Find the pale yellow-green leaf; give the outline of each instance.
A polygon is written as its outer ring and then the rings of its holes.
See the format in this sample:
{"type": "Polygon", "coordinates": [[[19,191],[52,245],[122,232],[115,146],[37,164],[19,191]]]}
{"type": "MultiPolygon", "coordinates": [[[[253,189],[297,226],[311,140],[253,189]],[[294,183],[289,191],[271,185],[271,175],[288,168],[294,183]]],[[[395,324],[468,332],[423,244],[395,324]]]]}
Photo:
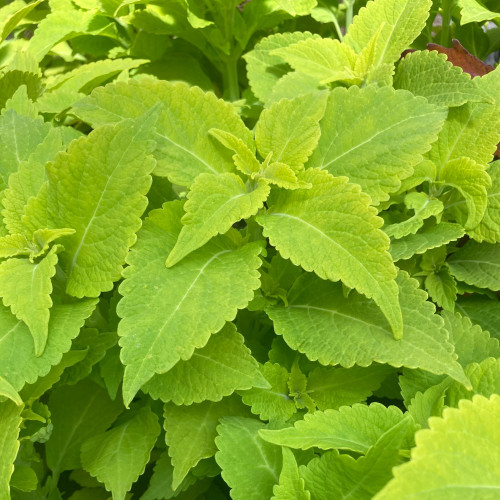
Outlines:
{"type": "Polygon", "coordinates": [[[2,377],[0,377],[0,396],[5,397],[9,399],[14,402],[18,406],[23,404],[23,401],[19,394],[12,386],[9,382],[2,377]]]}
{"type": "Polygon", "coordinates": [[[204,173],[199,175],[192,185],[187,197],[187,201],[184,206],[186,212],[181,221],[183,226],[176,244],[166,260],[167,267],[172,267],[187,255],[202,246],[214,236],[225,233],[237,222],[255,215],[269,195],[270,189],[267,183],[263,181],[245,184],[239,175],[231,173],[217,174],[204,173]]]}
{"type": "Polygon", "coordinates": [[[387,318],[396,337],[401,338],[403,328],[397,286],[395,282],[396,270],[388,251],[389,239],[380,229],[382,221],[376,215],[376,210],[370,206],[370,198],[362,193],[357,185],[348,183],[346,177],[334,177],[327,172],[317,169],[308,169],[299,176],[299,180],[312,184],[312,189],[276,192],[268,201],[269,210],[256,218],[263,227],[265,235],[283,256],[308,271],[313,271],[322,278],[334,281],[341,280],[346,285],[374,300],[387,318]]]}
{"type": "MultiPolygon", "coordinates": [[[[492,20],[500,17],[500,9],[493,11],[488,9],[480,2],[476,0],[458,0],[458,4],[460,8],[460,13],[461,17],[460,24],[463,25],[473,22],[478,22],[480,23],[485,21],[492,20]]],[[[490,2],[491,5],[495,5],[494,4],[490,2]]]]}
{"type": "Polygon", "coordinates": [[[273,487],[273,496],[271,500],[310,500],[311,496],[309,492],[305,489],[304,480],[300,476],[296,460],[293,453],[289,448],[284,447],[282,448],[283,458],[283,466],[281,471],[278,485],[273,487]]]}
{"type": "Polygon", "coordinates": [[[0,498],[10,500],[10,490],[9,485],[12,474],[14,470],[14,463],[19,447],[18,437],[22,420],[20,415],[23,407],[11,401],[5,401],[0,403],[0,498]]]}
{"type": "Polygon", "coordinates": [[[412,450],[411,461],[393,469],[394,477],[380,493],[373,498],[377,500],[409,499],[436,500],[445,498],[449,500],[461,500],[465,498],[473,500],[495,499],[500,488],[500,455],[498,451],[500,444],[500,396],[495,394],[489,400],[482,396],[475,396],[472,401],[464,400],[460,402],[458,409],[446,408],[442,418],[432,417],[429,421],[430,429],[418,431],[415,437],[416,447],[412,450]]]}

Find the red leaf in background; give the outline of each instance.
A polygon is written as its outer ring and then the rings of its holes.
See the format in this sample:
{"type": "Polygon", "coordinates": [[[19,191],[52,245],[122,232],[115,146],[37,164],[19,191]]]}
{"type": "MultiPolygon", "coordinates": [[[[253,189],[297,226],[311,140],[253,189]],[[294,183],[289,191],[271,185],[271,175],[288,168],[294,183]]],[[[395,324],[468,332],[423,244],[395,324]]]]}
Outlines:
{"type": "Polygon", "coordinates": [[[463,71],[469,74],[473,77],[482,76],[494,70],[494,67],[486,64],[475,56],[470,53],[462,46],[458,40],[453,39],[453,48],[446,48],[440,45],[433,43],[428,43],[426,48],[430,51],[434,50],[440,53],[446,54],[448,59],[453,65],[461,67],[463,71]]]}

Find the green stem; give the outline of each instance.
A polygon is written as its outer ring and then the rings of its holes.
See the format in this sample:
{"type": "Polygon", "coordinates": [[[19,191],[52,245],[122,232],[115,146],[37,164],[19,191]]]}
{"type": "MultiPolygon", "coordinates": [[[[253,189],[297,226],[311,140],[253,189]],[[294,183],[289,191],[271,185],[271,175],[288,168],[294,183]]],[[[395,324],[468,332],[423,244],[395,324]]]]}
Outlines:
{"type": "Polygon", "coordinates": [[[224,94],[231,101],[237,101],[240,97],[240,92],[238,78],[237,68],[237,64],[238,58],[233,55],[226,57],[225,61],[223,74],[224,94]]]}
{"type": "Polygon", "coordinates": [[[342,42],[343,38],[343,35],[340,26],[336,17],[337,16],[333,16],[333,23],[338,37],[341,42],[342,42]]]}
{"type": "Polygon", "coordinates": [[[444,46],[448,46],[450,41],[449,38],[449,31],[451,19],[451,2],[448,0],[443,0],[442,7],[442,24],[440,36],[440,44],[444,46]]]}
{"type": "Polygon", "coordinates": [[[352,24],[353,18],[353,17],[354,0],[349,0],[345,2],[347,8],[346,12],[345,25],[346,33],[348,29],[348,27],[352,24]]]}

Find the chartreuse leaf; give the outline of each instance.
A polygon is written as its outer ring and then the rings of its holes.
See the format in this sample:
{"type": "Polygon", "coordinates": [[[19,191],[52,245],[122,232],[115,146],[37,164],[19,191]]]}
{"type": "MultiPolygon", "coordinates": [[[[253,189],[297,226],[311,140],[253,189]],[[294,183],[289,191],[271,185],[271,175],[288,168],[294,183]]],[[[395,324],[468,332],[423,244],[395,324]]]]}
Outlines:
{"type": "MultiPolygon", "coordinates": [[[[105,431],[123,410],[123,404],[118,400],[112,401],[105,390],[95,383],[87,379],[73,386],[60,386],[51,392],[48,405],[53,425],[53,430],[49,440],[46,445],[46,454],[47,464],[55,475],[65,470],[77,469],[81,468],[80,453],[82,444],[88,439],[105,431]]],[[[143,427],[141,433],[146,432],[143,427]]]]}
{"type": "Polygon", "coordinates": [[[448,340],[448,333],[443,327],[443,321],[435,312],[435,307],[427,301],[425,292],[419,289],[417,281],[408,277],[406,273],[400,272],[398,276],[399,296],[403,317],[404,332],[403,339],[396,341],[393,337],[387,322],[373,302],[351,290],[347,300],[340,285],[321,280],[311,274],[302,275],[294,284],[288,294],[288,306],[272,305],[265,310],[273,321],[276,333],[282,336],[290,347],[306,354],[309,359],[316,360],[323,364],[339,364],[347,368],[354,365],[367,366],[374,362],[385,363],[398,367],[421,368],[435,374],[447,374],[461,383],[469,385],[461,367],[456,360],[452,345],[448,340]]]}
{"type": "Polygon", "coordinates": [[[426,194],[421,192],[411,192],[405,196],[404,202],[407,209],[414,211],[414,215],[407,220],[384,227],[384,232],[389,236],[399,239],[410,234],[414,234],[423,226],[425,219],[433,216],[437,218],[442,212],[445,206],[438,199],[432,198],[426,194]]]}
{"type": "Polygon", "coordinates": [[[146,195],[151,183],[150,175],[155,165],[153,158],[147,156],[153,149],[152,141],[147,140],[157,119],[159,109],[155,108],[137,120],[104,127],[88,136],[72,142],[67,153],[59,153],[54,162],[48,165],[47,212],[55,227],[69,227],[75,229],[76,233],[61,240],[66,250],[61,261],[67,276],[66,293],[79,297],[88,296],[97,297],[101,292],[110,290],[116,280],[120,278],[123,265],[128,249],[135,241],[135,234],[141,224],[140,218],[147,205],[146,195]]]}
{"type": "Polygon", "coordinates": [[[21,161],[17,171],[10,175],[7,188],[2,201],[3,208],[2,212],[4,223],[11,233],[21,233],[28,232],[22,223],[22,217],[29,199],[37,194],[46,179],[45,165],[48,161],[53,160],[56,154],[64,148],[60,127],[50,129],[48,133],[44,139],[31,154],[26,161],[21,161]]]}
{"type": "Polygon", "coordinates": [[[307,389],[307,393],[314,401],[319,410],[332,409],[337,409],[343,406],[361,402],[371,395],[375,390],[379,388],[383,380],[391,372],[391,368],[386,365],[375,364],[365,368],[355,366],[349,369],[338,367],[318,367],[308,374],[307,389]]]}
{"type": "Polygon", "coordinates": [[[11,476],[14,470],[14,462],[18,453],[19,445],[18,437],[21,423],[22,422],[21,413],[23,406],[19,406],[11,401],[5,401],[0,403],[0,498],[10,499],[10,491],[9,484],[11,476]]]}
{"type": "Polygon", "coordinates": [[[297,410],[294,400],[290,397],[288,384],[289,378],[289,373],[285,368],[277,363],[266,362],[262,367],[262,374],[270,385],[270,388],[255,388],[241,393],[243,402],[251,407],[252,413],[259,415],[262,420],[279,420],[286,421],[290,419],[297,410]]]}
{"type": "Polygon", "coordinates": [[[212,401],[219,401],[222,397],[230,395],[236,390],[245,390],[253,387],[268,388],[269,384],[259,370],[257,361],[252,357],[250,352],[243,342],[243,338],[232,323],[228,323],[216,334],[211,336],[207,344],[200,349],[195,350],[191,358],[186,361],[180,361],[167,373],[156,375],[142,388],[152,397],[167,402],[172,401],[178,405],[189,405],[207,400],[212,401]]]}
{"type": "Polygon", "coordinates": [[[276,2],[280,8],[284,10],[288,13],[293,16],[303,16],[309,14],[312,9],[317,5],[317,0],[276,0],[276,2]]]}
{"type": "Polygon", "coordinates": [[[426,97],[430,103],[450,107],[461,106],[467,102],[488,101],[488,96],[480,90],[473,79],[458,66],[454,66],[447,58],[445,54],[440,54],[435,51],[417,51],[407,54],[398,66],[394,80],[394,88],[408,90],[415,95],[426,97]]]}
{"type": "Polygon", "coordinates": [[[336,450],[327,452],[320,457],[316,457],[306,466],[300,466],[300,473],[315,500],[329,500],[333,498],[355,498],[361,500],[370,500],[392,477],[391,468],[399,463],[399,450],[405,437],[412,428],[410,418],[403,418],[382,434],[368,450],[365,456],[355,459],[347,454],[339,454],[336,450]]]}
{"type": "Polygon", "coordinates": [[[413,174],[413,167],[422,161],[422,155],[430,149],[446,117],[446,110],[429,104],[426,99],[413,96],[410,92],[383,87],[370,86],[363,88],[353,86],[348,89],[336,88],[330,94],[324,116],[320,123],[321,135],[318,145],[309,161],[307,166],[324,168],[334,175],[346,175],[352,183],[358,183],[365,192],[371,196],[374,206],[389,198],[388,194],[398,190],[402,180],[413,174]]]}
{"type": "Polygon", "coordinates": [[[237,397],[225,398],[218,402],[211,402],[207,401],[189,406],[176,406],[170,403],[165,405],[164,412],[166,437],[165,437],[169,455],[172,459],[173,473],[172,487],[175,491],[185,478],[191,468],[197,465],[200,460],[214,456],[217,450],[214,440],[217,435],[217,427],[221,418],[231,416],[248,416],[248,410],[237,397]]]}
{"type": "Polygon", "coordinates": [[[430,297],[434,302],[445,310],[449,311],[453,311],[455,306],[457,291],[456,281],[454,279],[450,274],[447,267],[444,266],[439,269],[434,270],[426,276],[424,284],[427,291],[430,297]]]}
{"type": "Polygon", "coordinates": [[[279,56],[297,71],[311,76],[319,83],[327,83],[340,80],[355,84],[361,83],[362,79],[358,77],[354,71],[354,67],[356,62],[356,53],[351,47],[336,40],[328,38],[307,38],[291,45],[273,50],[270,54],[279,56]]]}
{"type": "Polygon", "coordinates": [[[499,139],[498,132],[500,125],[500,116],[495,106],[487,103],[469,103],[450,109],[447,118],[441,131],[428,156],[440,170],[448,161],[463,157],[467,157],[482,165],[488,164],[492,159],[499,139]]]}
{"type": "Polygon", "coordinates": [[[199,175],[192,185],[184,207],[186,212],[181,221],[183,226],[176,243],[166,261],[167,267],[171,267],[193,251],[201,247],[215,235],[226,233],[234,223],[255,215],[269,195],[270,189],[269,185],[263,181],[245,184],[239,175],[231,173],[217,174],[204,173],[199,175]]]}
{"type": "Polygon", "coordinates": [[[271,162],[285,163],[295,170],[301,169],[317,145],[320,135],[319,123],[325,111],[327,96],[326,92],[302,95],[290,100],[281,100],[262,112],[255,130],[255,140],[257,148],[263,158],[271,155],[271,162]]]}
{"type": "Polygon", "coordinates": [[[259,430],[264,428],[265,424],[257,420],[239,417],[223,417],[217,430],[218,436],[215,441],[218,450],[215,456],[216,461],[222,469],[222,477],[231,489],[231,498],[235,500],[260,500],[272,497],[274,485],[279,482],[279,475],[282,468],[282,452],[280,448],[265,441],[259,436],[259,430]]]}
{"type": "Polygon", "coordinates": [[[487,194],[487,189],[491,187],[492,183],[491,179],[484,166],[469,158],[461,157],[447,162],[440,171],[439,178],[442,182],[457,189],[465,199],[468,212],[468,216],[464,226],[466,230],[476,227],[480,222],[484,216],[488,201],[487,194]]]}
{"type": "Polygon", "coordinates": [[[459,280],[480,288],[488,288],[495,291],[500,290],[500,244],[478,243],[474,241],[470,240],[447,260],[450,271],[453,276],[459,280]]]}
{"type": "Polygon", "coordinates": [[[376,54],[373,65],[378,66],[385,63],[393,63],[399,59],[401,54],[421,32],[425,25],[432,2],[428,0],[423,0],[416,2],[408,0],[377,0],[368,2],[365,7],[360,9],[358,14],[355,18],[353,24],[349,26],[348,32],[344,39],[344,43],[351,47],[358,53],[367,45],[383,24],[377,39],[376,54]]]}
{"type": "Polygon", "coordinates": [[[5,19],[2,18],[0,25],[0,43],[2,43],[8,36],[27,15],[39,4],[44,0],[37,0],[28,4],[24,4],[24,2],[19,5],[14,5],[15,10],[13,9],[9,12],[10,16],[5,19]]]}
{"type": "Polygon", "coordinates": [[[446,498],[451,500],[467,498],[474,499],[494,498],[500,486],[500,460],[497,450],[500,445],[500,396],[494,394],[490,399],[480,396],[475,396],[472,401],[464,400],[460,402],[458,409],[450,408],[444,410],[443,418],[430,418],[429,423],[430,429],[420,431],[415,435],[416,447],[412,450],[411,461],[393,469],[395,478],[374,498],[378,500],[391,499],[415,499],[446,498]]]}
{"type": "MultiPolygon", "coordinates": [[[[358,453],[365,454],[377,441],[382,435],[404,419],[403,413],[395,406],[385,407],[379,403],[374,403],[370,405],[356,404],[350,407],[346,406],[342,407],[338,410],[328,410],[305,414],[304,419],[296,422],[293,427],[276,430],[261,430],[258,435],[266,441],[282,446],[305,450],[314,447],[324,450],[337,449],[349,450],[358,453]]],[[[408,442],[411,432],[407,432],[407,438],[402,447],[408,446],[408,442]]],[[[409,425],[406,430],[411,431],[409,425]]]]}
{"type": "Polygon", "coordinates": [[[382,310],[392,328],[395,337],[401,337],[402,325],[397,286],[394,280],[396,271],[388,252],[388,237],[379,229],[382,221],[376,215],[376,210],[369,206],[370,198],[359,191],[359,186],[349,183],[345,177],[334,177],[327,172],[316,169],[309,169],[299,175],[299,179],[313,185],[310,190],[280,191],[269,199],[269,210],[255,219],[264,227],[264,234],[283,256],[308,271],[313,271],[323,279],[340,280],[346,285],[373,299],[382,310]]]}
{"type": "Polygon", "coordinates": [[[273,486],[273,496],[270,500],[310,500],[311,496],[309,492],[305,489],[304,480],[300,477],[297,463],[292,451],[288,448],[284,447],[282,448],[283,460],[283,466],[280,475],[278,485],[273,486]]]}
{"type": "Polygon", "coordinates": [[[308,32],[299,32],[289,33],[277,33],[263,39],[255,45],[254,49],[246,53],[243,57],[247,64],[247,72],[250,85],[253,92],[262,102],[266,102],[269,96],[279,79],[287,73],[290,69],[280,56],[272,54],[274,50],[292,45],[301,40],[312,38],[320,39],[318,35],[313,35],[308,32]]]}
{"type": "Polygon", "coordinates": [[[444,400],[447,389],[452,384],[452,380],[447,377],[441,382],[428,388],[423,392],[418,391],[412,399],[408,407],[408,412],[416,423],[422,428],[428,427],[428,421],[431,416],[441,416],[444,406],[444,400]]]}
{"type": "Polygon", "coordinates": [[[476,0],[459,0],[458,3],[461,9],[460,13],[461,17],[460,24],[463,25],[473,22],[482,22],[491,20],[495,18],[500,17],[500,12],[496,11],[492,11],[488,9],[480,2],[476,0]]]}
{"type": "Polygon", "coordinates": [[[475,240],[480,242],[495,243],[500,242],[500,162],[493,162],[489,167],[487,172],[491,179],[492,183],[487,190],[487,204],[483,218],[477,226],[468,230],[468,234],[475,240]]]}
{"type": "Polygon", "coordinates": [[[107,80],[121,72],[135,68],[147,62],[145,59],[131,59],[121,58],[119,59],[111,59],[98,61],[85,64],[76,68],[72,71],[64,73],[47,82],[47,87],[44,93],[37,101],[37,105],[40,112],[47,113],[59,113],[69,108],[101,83],[107,80]]]}
{"type": "Polygon", "coordinates": [[[127,259],[129,266],[124,272],[125,281],[120,285],[120,292],[123,298],[118,305],[117,312],[122,319],[117,327],[120,338],[122,364],[126,365],[123,390],[125,403],[129,404],[136,392],[156,373],[165,373],[179,361],[191,358],[195,349],[205,346],[212,334],[220,330],[226,321],[233,320],[238,309],[246,307],[259,285],[258,272],[261,262],[259,255],[262,249],[262,242],[255,242],[244,245],[237,231],[216,238],[171,269],[165,267],[165,260],[172,249],[181,229],[182,204],[178,202],[169,202],[162,209],[151,212],[139,234],[137,243],[131,251],[127,259]]]}
{"type": "Polygon", "coordinates": [[[34,119],[28,116],[23,116],[18,114],[13,110],[9,109],[0,116],[0,190],[5,189],[8,185],[9,176],[16,171],[21,163],[29,158],[31,154],[35,152],[37,148],[46,138],[51,128],[50,124],[44,123],[41,117],[34,119]]]}
{"type": "Polygon", "coordinates": [[[222,148],[209,134],[210,129],[217,128],[230,132],[240,138],[249,147],[254,139],[231,104],[218,99],[211,93],[205,93],[197,87],[190,87],[181,83],[173,83],[161,80],[155,81],[149,78],[133,79],[126,83],[121,82],[97,88],[91,95],[74,106],[75,113],[94,127],[108,123],[115,123],[127,118],[136,118],[159,102],[163,103],[163,110],[157,123],[155,139],[157,143],[156,156],[158,163],[154,174],[166,176],[174,183],[189,187],[200,173],[210,173],[214,174],[235,171],[230,152],[222,148]]]}
{"type": "Polygon", "coordinates": [[[453,314],[444,310],[441,314],[445,323],[445,327],[450,334],[450,340],[455,347],[455,352],[457,353],[459,362],[464,368],[473,362],[480,362],[489,357],[500,357],[500,349],[498,340],[490,337],[488,331],[483,331],[479,325],[472,324],[469,318],[458,313],[453,314]]]}
{"type": "Polygon", "coordinates": [[[127,492],[131,489],[132,485],[144,471],[145,467],[149,460],[151,451],[160,432],[160,427],[158,423],[158,417],[147,407],[143,407],[125,422],[102,433],[93,435],[84,441],[81,447],[81,457],[82,467],[106,486],[107,490],[112,492],[114,500],[124,500],[127,492]]]}
{"type": "Polygon", "coordinates": [[[475,324],[480,325],[483,330],[487,330],[493,338],[500,340],[500,330],[497,328],[500,320],[500,301],[489,298],[483,295],[474,294],[467,296],[462,296],[458,298],[456,306],[457,310],[464,316],[468,317],[474,325],[475,324]]]}
{"type": "Polygon", "coordinates": [[[58,248],[56,244],[43,259],[38,262],[34,263],[25,258],[11,258],[0,263],[0,296],[5,306],[10,307],[13,314],[28,326],[33,338],[36,356],[40,356],[44,351],[47,340],[50,312],[52,301],[50,297],[52,290],[51,279],[56,271],[55,267],[58,261],[57,253],[58,248]]]}
{"type": "Polygon", "coordinates": [[[444,222],[437,224],[426,224],[419,232],[412,234],[400,239],[391,241],[389,251],[394,261],[402,259],[408,259],[414,255],[425,253],[427,250],[438,247],[458,239],[464,235],[464,228],[459,224],[444,222]]]}
{"type": "Polygon", "coordinates": [[[208,132],[223,145],[235,153],[232,158],[237,169],[244,174],[250,176],[260,171],[261,166],[255,155],[255,147],[253,143],[250,145],[245,144],[240,138],[227,131],[215,128],[213,128],[208,132]]]}
{"type": "Polygon", "coordinates": [[[12,386],[8,381],[1,377],[0,378],[0,395],[2,398],[5,397],[9,399],[18,405],[22,405],[23,401],[18,393],[12,386]]]}
{"type": "Polygon", "coordinates": [[[455,383],[449,390],[447,402],[449,406],[458,406],[460,399],[471,399],[474,394],[479,394],[489,398],[493,394],[500,394],[500,359],[490,358],[483,359],[480,363],[474,362],[467,366],[465,372],[471,382],[472,390],[469,391],[455,383]]]}
{"type": "Polygon", "coordinates": [[[21,390],[26,383],[34,383],[38,377],[46,375],[52,367],[61,361],[62,355],[70,349],[72,340],[77,336],[86,318],[90,316],[97,302],[93,299],[67,304],[56,304],[52,306],[50,313],[47,344],[42,355],[35,358],[33,339],[28,327],[13,315],[8,308],[1,306],[0,311],[1,338],[0,347],[0,376],[10,383],[16,391],[21,390]]]}

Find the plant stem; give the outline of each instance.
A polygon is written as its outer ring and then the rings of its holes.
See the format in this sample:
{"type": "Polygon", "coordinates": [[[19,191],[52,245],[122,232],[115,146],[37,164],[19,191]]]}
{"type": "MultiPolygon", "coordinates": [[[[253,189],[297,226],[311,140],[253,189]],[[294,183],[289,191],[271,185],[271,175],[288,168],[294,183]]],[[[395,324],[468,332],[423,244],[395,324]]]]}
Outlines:
{"type": "Polygon", "coordinates": [[[354,0],[347,0],[344,2],[346,6],[345,25],[346,33],[348,29],[348,27],[352,24],[353,18],[353,14],[354,0]]]}
{"type": "Polygon", "coordinates": [[[451,19],[451,4],[450,0],[443,0],[442,5],[442,23],[440,37],[440,44],[446,47],[449,45],[449,31],[451,19]]]}
{"type": "Polygon", "coordinates": [[[224,91],[224,95],[231,101],[235,101],[239,99],[240,95],[237,68],[237,64],[238,58],[233,55],[229,55],[225,60],[223,76],[224,91]]]}

